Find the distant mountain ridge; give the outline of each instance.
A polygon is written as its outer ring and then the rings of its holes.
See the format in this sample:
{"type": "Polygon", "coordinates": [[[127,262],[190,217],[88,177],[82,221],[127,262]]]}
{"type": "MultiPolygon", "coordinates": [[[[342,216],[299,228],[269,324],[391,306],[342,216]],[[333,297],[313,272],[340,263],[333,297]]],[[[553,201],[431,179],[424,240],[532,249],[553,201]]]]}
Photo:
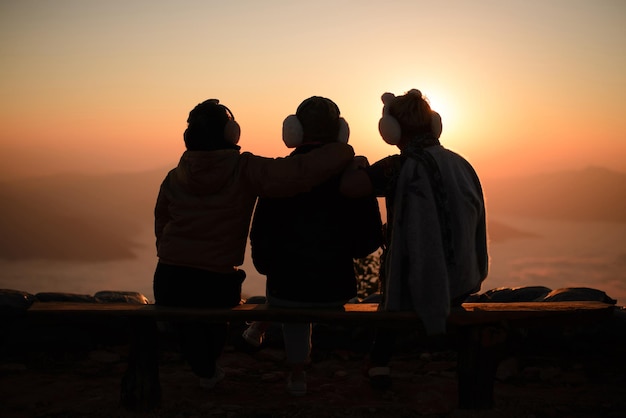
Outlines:
{"type": "Polygon", "coordinates": [[[488,214],[500,215],[501,214],[553,220],[626,222],[626,174],[599,167],[588,167],[577,171],[565,171],[532,175],[523,177],[485,181],[483,185],[487,201],[488,214]]]}
{"type": "Polygon", "coordinates": [[[138,173],[121,173],[106,175],[91,175],[67,173],[0,183],[0,198],[4,203],[0,209],[0,259],[34,259],[38,258],[64,260],[101,261],[129,258],[134,258],[133,248],[138,244],[134,239],[138,231],[152,226],[154,204],[160,184],[167,170],[154,170],[138,173]]]}
{"type": "MultiPolygon", "coordinates": [[[[48,259],[94,261],[133,258],[135,246],[146,244],[136,242],[137,232],[153,226],[153,210],[160,183],[169,169],[164,168],[145,172],[92,175],[69,173],[0,183],[0,197],[3,203],[0,207],[0,259],[48,259]]],[[[500,214],[557,220],[626,222],[626,174],[601,168],[592,167],[583,170],[534,175],[522,178],[484,180],[483,185],[487,203],[488,217],[494,217],[489,226],[491,241],[532,236],[495,220],[500,214]]]]}

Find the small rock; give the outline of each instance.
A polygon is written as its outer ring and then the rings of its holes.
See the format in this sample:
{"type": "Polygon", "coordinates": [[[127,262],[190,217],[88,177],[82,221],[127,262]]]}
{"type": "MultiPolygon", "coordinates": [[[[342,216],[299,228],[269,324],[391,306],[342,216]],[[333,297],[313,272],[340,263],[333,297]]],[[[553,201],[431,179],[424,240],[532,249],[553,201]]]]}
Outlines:
{"type": "Polygon", "coordinates": [[[6,372],[10,373],[13,372],[17,372],[26,371],[27,369],[26,365],[19,363],[7,363],[3,364],[0,364],[0,372],[4,373],[6,372]]]}

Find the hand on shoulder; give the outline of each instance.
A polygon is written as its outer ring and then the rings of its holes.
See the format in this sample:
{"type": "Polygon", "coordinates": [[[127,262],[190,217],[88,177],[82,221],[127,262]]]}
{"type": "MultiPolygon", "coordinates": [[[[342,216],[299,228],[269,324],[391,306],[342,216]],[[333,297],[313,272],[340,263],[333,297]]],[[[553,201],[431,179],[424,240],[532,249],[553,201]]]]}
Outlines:
{"type": "Polygon", "coordinates": [[[356,169],[369,167],[369,162],[366,156],[356,155],[353,159],[349,167],[349,169],[356,169]]]}

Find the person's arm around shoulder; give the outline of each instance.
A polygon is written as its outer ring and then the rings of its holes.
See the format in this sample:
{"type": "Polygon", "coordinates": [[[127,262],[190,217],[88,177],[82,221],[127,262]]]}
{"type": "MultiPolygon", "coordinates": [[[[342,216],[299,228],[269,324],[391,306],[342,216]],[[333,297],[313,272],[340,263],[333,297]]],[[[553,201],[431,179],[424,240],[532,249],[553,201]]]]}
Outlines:
{"type": "Polygon", "coordinates": [[[350,145],[342,143],[330,143],[315,149],[307,153],[280,158],[268,158],[248,154],[248,158],[246,170],[246,176],[250,184],[260,197],[279,197],[288,196],[308,191],[315,186],[332,177],[341,173],[354,157],[354,150],[350,145]]]}
{"type": "Polygon", "coordinates": [[[364,169],[368,167],[369,163],[366,157],[362,156],[356,156],[348,167],[343,173],[340,184],[340,190],[341,194],[347,197],[354,198],[362,197],[370,195],[373,193],[373,186],[369,176],[364,169]]]}

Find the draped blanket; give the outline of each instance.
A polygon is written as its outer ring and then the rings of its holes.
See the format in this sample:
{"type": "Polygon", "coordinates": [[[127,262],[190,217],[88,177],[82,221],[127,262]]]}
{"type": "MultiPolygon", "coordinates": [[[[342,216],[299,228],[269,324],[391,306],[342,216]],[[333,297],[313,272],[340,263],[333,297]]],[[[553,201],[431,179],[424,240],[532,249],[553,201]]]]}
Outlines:
{"type": "Polygon", "coordinates": [[[441,181],[436,162],[429,153],[423,150],[410,156],[403,165],[397,184],[392,238],[388,249],[386,267],[385,299],[383,310],[415,310],[422,320],[428,334],[444,333],[446,328],[446,320],[450,310],[450,300],[448,263],[452,262],[452,247],[449,241],[449,224],[445,207],[445,196],[443,187],[437,183],[441,181]]]}

